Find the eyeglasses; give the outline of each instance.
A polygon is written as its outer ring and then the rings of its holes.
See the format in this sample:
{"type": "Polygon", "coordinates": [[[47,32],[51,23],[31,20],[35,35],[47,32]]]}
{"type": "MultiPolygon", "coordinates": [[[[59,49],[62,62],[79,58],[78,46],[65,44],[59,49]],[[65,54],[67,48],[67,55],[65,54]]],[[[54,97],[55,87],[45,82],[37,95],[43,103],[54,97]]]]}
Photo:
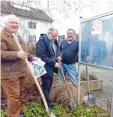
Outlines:
{"type": "Polygon", "coordinates": [[[69,32],[66,34],[74,34],[74,32],[69,32]]]}
{"type": "Polygon", "coordinates": [[[14,24],[18,25],[19,27],[19,23],[17,22],[8,22],[13,25],[14,24]]]}
{"type": "Polygon", "coordinates": [[[57,38],[59,36],[53,35],[51,33],[52,37],[57,38]]]}

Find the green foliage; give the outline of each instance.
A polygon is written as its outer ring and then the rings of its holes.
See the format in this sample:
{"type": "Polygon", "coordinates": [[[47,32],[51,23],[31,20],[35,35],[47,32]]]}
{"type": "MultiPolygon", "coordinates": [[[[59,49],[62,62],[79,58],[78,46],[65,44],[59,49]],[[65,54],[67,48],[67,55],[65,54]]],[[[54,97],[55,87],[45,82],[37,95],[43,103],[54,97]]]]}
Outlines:
{"type": "Polygon", "coordinates": [[[46,111],[45,111],[43,106],[40,104],[32,103],[31,105],[24,109],[24,113],[25,117],[46,117],[45,114],[46,116],[46,111]]]}
{"type": "Polygon", "coordinates": [[[5,111],[1,111],[1,116],[0,117],[7,117],[6,112],[5,111]]]}
{"type": "MultiPolygon", "coordinates": [[[[53,109],[53,113],[57,116],[55,117],[111,117],[108,115],[110,114],[106,112],[100,108],[96,106],[92,107],[84,107],[80,105],[77,107],[75,111],[70,111],[72,110],[68,107],[60,104],[55,104],[53,109]]],[[[25,117],[48,117],[46,111],[43,109],[45,108],[41,106],[43,105],[37,104],[32,104],[32,105],[25,109],[24,113],[25,115],[25,117]]]]}
{"type": "MultiPolygon", "coordinates": [[[[96,106],[90,107],[84,107],[81,105],[78,106],[75,111],[73,111],[68,107],[64,105],[58,104],[54,104],[53,113],[54,113],[56,117],[110,117],[110,116],[108,112],[106,112],[100,108],[96,106]]],[[[32,104],[27,107],[26,106],[23,110],[24,114],[25,117],[48,117],[47,113],[43,106],[41,104],[33,103],[32,104]]],[[[6,117],[6,114],[3,110],[1,113],[1,117],[6,117]]]]}
{"type": "Polygon", "coordinates": [[[76,108],[78,109],[74,112],[74,116],[72,117],[110,117],[109,113],[107,112],[106,112],[100,108],[96,106],[90,107],[85,107],[84,109],[84,107],[80,105],[76,108]]]}

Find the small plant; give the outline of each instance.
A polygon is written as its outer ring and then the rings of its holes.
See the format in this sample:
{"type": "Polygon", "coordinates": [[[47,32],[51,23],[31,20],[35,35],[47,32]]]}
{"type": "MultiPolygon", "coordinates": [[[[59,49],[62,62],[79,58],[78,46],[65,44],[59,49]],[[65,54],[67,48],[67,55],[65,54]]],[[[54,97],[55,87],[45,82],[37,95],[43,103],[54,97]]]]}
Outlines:
{"type": "Polygon", "coordinates": [[[6,112],[5,111],[1,111],[1,116],[0,117],[7,117],[6,112]]]}
{"type": "Polygon", "coordinates": [[[47,115],[45,110],[43,109],[44,107],[40,104],[32,103],[32,104],[28,106],[28,107],[24,109],[24,116],[27,117],[46,117],[46,115],[47,115]]]}

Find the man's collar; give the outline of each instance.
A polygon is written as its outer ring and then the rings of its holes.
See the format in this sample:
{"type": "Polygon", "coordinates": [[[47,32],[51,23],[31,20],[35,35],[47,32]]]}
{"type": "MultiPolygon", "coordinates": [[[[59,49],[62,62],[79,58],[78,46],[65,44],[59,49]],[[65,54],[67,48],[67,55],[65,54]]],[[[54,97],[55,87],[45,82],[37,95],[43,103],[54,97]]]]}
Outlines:
{"type": "Polygon", "coordinates": [[[69,44],[73,42],[75,40],[73,39],[72,41],[68,41],[69,44]]]}
{"type": "Polygon", "coordinates": [[[9,31],[6,27],[3,29],[3,30],[6,36],[9,37],[13,37],[12,33],[10,32],[9,31]]]}

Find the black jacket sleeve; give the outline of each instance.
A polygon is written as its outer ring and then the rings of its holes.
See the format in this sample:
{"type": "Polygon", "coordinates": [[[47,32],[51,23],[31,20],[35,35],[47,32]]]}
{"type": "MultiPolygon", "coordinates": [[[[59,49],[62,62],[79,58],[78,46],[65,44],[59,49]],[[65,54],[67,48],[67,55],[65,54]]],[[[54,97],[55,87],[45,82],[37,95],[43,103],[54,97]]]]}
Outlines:
{"type": "Polygon", "coordinates": [[[49,52],[46,44],[44,40],[43,39],[39,39],[39,40],[36,45],[36,56],[40,58],[47,64],[53,67],[55,66],[56,60],[55,60],[50,57],[49,56],[49,52]]]}

